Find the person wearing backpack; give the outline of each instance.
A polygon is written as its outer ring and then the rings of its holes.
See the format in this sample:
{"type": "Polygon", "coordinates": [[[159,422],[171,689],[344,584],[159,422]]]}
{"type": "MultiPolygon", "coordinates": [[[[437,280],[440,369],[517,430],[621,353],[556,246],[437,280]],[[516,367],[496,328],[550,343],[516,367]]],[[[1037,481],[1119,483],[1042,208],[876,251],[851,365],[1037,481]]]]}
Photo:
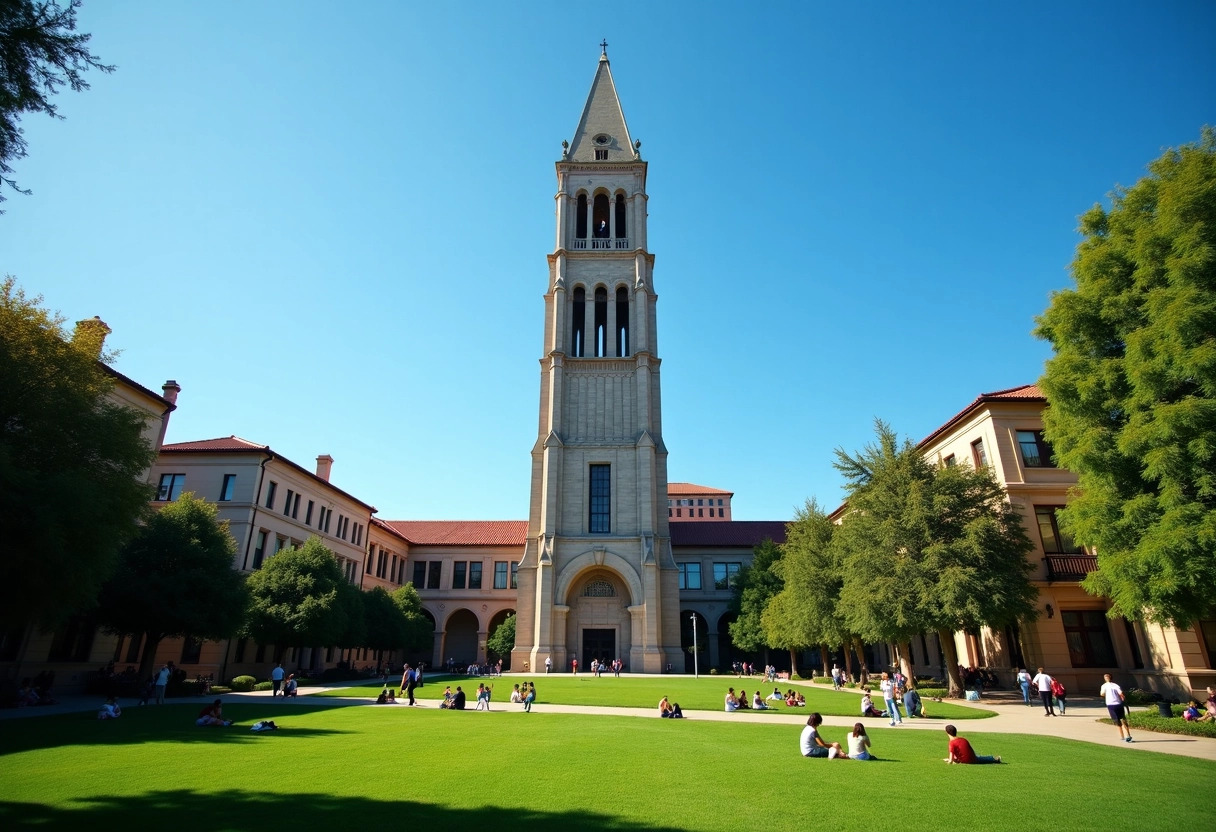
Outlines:
{"type": "Polygon", "coordinates": [[[1056,700],[1056,706],[1058,707],[1060,715],[1066,714],[1066,689],[1059,680],[1053,677],[1051,687],[1052,693],[1056,700]]]}

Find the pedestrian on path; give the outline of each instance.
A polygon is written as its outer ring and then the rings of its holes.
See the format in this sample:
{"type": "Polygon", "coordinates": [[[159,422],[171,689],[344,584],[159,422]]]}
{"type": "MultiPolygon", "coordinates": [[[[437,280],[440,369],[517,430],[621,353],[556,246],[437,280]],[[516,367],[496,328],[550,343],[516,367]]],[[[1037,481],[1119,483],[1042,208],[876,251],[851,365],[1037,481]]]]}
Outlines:
{"type": "Polygon", "coordinates": [[[1017,682],[1022,692],[1025,705],[1029,707],[1031,703],[1030,696],[1031,677],[1025,668],[1021,668],[1016,676],[1017,682]]]}
{"type": "Polygon", "coordinates": [[[552,666],[552,658],[547,656],[545,660],[545,673],[548,674],[550,673],[552,666]]]}
{"type": "Polygon", "coordinates": [[[414,691],[417,685],[417,675],[413,668],[406,664],[403,679],[403,685],[406,691],[408,699],[408,706],[416,706],[414,691]]]}
{"type": "Polygon", "coordinates": [[[157,673],[154,686],[155,700],[158,705],[164,704],[166,688],[168,682],[171,674],[168,664],[165,664],[157,673]]]}
{"type": "Polygon", "coordinates": [[[285,676],[285,672],[282,663],[278,662],[271,672],[271,680],[273,685],[272,690],[272,698],[276,697],[280,692],[285,676]]]}
{"type": "Polygon", "coordinates": [[[1110,717],[1115,724],[1123,741],[1129,743],[1133,741],[1130,731],[1130,725],[1126,717],[1125,696],[1120,686],[1113,682],[1110,674],[1104,674],[1104,683],[1100,689],[1100,693],[1104,698],[1110,717]]]}
{"type": "Polygon", "coordinates": [[[1045,673],[1043,668],[1039,666],[1037,673],[1031,681],[1039,693],[1043,705],[1045,709],[1045,716],[1054,716],[1056,715],[1052,699],[1052,684],[1053,680],[1051,676],[1045,673]]]}
{"type": "Polygon", "coordinates": [[[1052,692],[1061,716],[1066,713],[1066,699],[1067,693],[1066,689],[1058,679],[1052,678],[1052,692]]]}
{"type": "Polygon", "coordinates": [[[890,725],[902,724],[902,717],[898,708],[898,702],[897,695],[895,691],[895,682],[892,680],[887,672],[883,672],[881,678],[880,687],[884,697],[887,709],[887,715],[890,719],[890,725]]]}

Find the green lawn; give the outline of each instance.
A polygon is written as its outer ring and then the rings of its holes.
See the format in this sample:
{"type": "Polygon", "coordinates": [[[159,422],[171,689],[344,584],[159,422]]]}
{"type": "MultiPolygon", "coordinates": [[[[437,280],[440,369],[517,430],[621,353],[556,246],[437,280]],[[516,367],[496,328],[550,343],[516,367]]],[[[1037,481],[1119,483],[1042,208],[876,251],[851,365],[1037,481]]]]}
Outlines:
{"type": "MultiPolygon", "coordinates": [[[[731,676],[694,678],[689,676],[650,677],[608,676],[598,678],[588,675],[553,674],[527,678],[536,684],[539,703],[549,702],[562,704],[619,707],[657,707],[659,700],[665,695],[686,710],[722,710],[727,688],[744,689],[752,695],[758,685],[765,695],[772,692],[773,684],[765,686],[756,679],[737,679],[731,676]]],[[[419,699],[441,699],[445,684],[462,685],[472,704],[477,685],[482,682],[494,685],[493,703],[497,708],[507,704],[513,685],[522,681],[523,677],[480,678],[464,677],[450,679],[438,675],[428,676],[425,685],[414,692],[419,699]]],[[[796,710],[841,716],[859,715],[860,695],[809,686],[794,686],[806,698],[807,706],[796,710]]],[[[992,711],[946,703],[924,702],[929,718],[956,720],[987,718],[996,715],[992,711]]],[[[350,696],[374,699],[384,687],[377,682],[310,695],[337,697],[350,696]]],[[[774,712],[787,713],[795,711],[782,704],[774,712]]],[[[883,707],[881,697],[875,697],[878,709],[883,707]]],[[[399,679],[389,682],[393,688],[399,679]]]]}
{"type": "MultiPolygon", "coordinates": [[[[870,829],[875,818],[895,818],[924,830],[1024,830],[1036,804],[1070,831],[1148,828],[1207,829],[1216,803],[1206,784],[1213,770],[1210,762],[1041,737],[967,733],[980,753],[1003,754],[1007,766],[945,766],[945,733],[879,728],[870,731],[880,762],[809,760],[798,755],[798,726],[585,716],[503,711],[491,714],[367,706],[339,708],[266,702],[228,705],[225,710],[242,724],[228,729],[194,727],[195,705],[132,708],[117,722],[99,722],[86,714],[19,719],[0,723],[0,828],[137,829],[168,825],[199,831],[340,828],[458,830],[734,830],[819,822],[830,813],[832,829],[870,829]],[[272,717],[284,727],[273,734],[252,734],[250,723],[272,717]]],[[[827,740],[844,740],[844,729],[827,729],[827,740]]]]}

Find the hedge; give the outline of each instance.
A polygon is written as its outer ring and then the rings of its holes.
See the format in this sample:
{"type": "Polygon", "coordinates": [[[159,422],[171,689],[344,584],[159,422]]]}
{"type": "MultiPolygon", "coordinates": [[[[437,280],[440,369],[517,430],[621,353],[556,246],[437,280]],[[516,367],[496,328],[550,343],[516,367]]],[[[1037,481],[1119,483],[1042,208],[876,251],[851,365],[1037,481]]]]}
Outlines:
{"type": "MultiPolygon", "coordinates": [[[[1181,718],[1182,707],[1174,706],[1176,716],[1168,718],[1161,716],[1155,711],[1132,711],[1128,713],[1128,721],[1130,726],[1137,729],[1169,734],[1216,738],[1216,722],[1189,722],[1181,718]]],[[[1108,718],[1100,719],[1102,723],[1113,726],[1113,722],[1108,718]]]]}

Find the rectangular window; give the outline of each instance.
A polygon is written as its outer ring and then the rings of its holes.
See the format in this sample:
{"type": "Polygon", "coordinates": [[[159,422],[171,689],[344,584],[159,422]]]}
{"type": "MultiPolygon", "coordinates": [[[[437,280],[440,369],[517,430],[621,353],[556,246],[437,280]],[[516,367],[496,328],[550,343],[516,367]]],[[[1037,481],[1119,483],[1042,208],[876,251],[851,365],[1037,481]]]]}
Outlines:
{"type": "Polygon", "coordinates": [[[442,561],[433,561],[429,563],[427,589],[439,589],[440,587],[442,561]]]}
{"type": "Polygon", "coordinates": [[[720,497],[717,501],[717,505],[720,506],[724,505],[723,504],[723,501],[720,497]]]}
{"type": "Polygon", "coordinates": [[[696,504],[698,506],[704,506],[704,500],[702,499],[697,499],[696,504]]]}
{"type": "Polygon", "coordinates": [[[312,522],[315,502],[313,500],[309,500],[307,506],[306,511],[305,524],[311,526],[312,522]]]}
{"type": "Polygon", "coordinates": [[[669,514],[669,518],[673,516],[673,509],[669,508],[668,510],[669,514]]]}
{"type": "Polygon", "coordinates": [[[398,568],[399,557],[395,554],[391,556],[390,581],[397,584],[401,584],[398,568]]]}
{"type": "Polygon", "coordinates": [[[219,501],[231,501],[233,496],[235,482],[236,478],[236,474],[224,474],[219,501]]]}
{"type": "Polygon", "coordinates": [[[483,563],[475,561],[469,563],[468,589],[481,589],[482,585],[482,571],[483,563]]]}
{"type": "Polygon", "coordinates": [[[679,573],[679,589],[684,590],[698,590],[702,588],[701,583],[701,564],[698,562],[678,563],[679,573]]]}
{"type": "Polygon", "coordinates": [[[736,577],[741,568],[741,563],[737,562],[729,562],[725,563],[713,563],[715,588],[719,590],[732,588],[736,577]]]}
{"type": "Polygon", "coordinates": [[[255,662],[261,664],[265,659],[265,654],[266,650],[265,645],[259,643],[255,652],[255,662]]]}
{"type": "Polygon", "coordinates": [[[518,589],[518,563],[512,562],[510,566],[510,589],[518,589]]]}
{"type": "Polygon", "coordinates": [[[275,553],[281,551],[289,545],[289,542],[287,538],[282,536],[276,536],[276,544],[275,553]]]}
{"type": "Polygon", "coordinates": [[[248,641],[245,637],[237,640],[234,655],[234,663],[239,664],[244,662],[248,641]]]}
{"type": "Polygon", "coordinates": [[[416,589],[421,589],[425,587],[426,566],[426,562],[420,561],[416,561],[414,564],[412,583],[416,589]]]}
{"type": "Polygon", "coordinates": [[[180,495],[184,486],[186,474],[182,473],[175,474],[163,474],[160,478],[157,499],[159,501],[176,501],[180,495]]]}
{"type": "Polygon", "coordinates": [[[1086,610],[1082,611],[1060,611],[1071,661],[1073,667],[1116,667],[1116,662],[1106,614],[1099,610],[1086,610]]]}
{"type": "Polygon", "coordinates": [[[194,637],[188,636],[184,638],[180,662],[182,664],[198,664],[201,656],[202,642],[194,637]]]}
{"type": "Polygon", "coordinates": [[[608,153],[607,149],[596,148],[594,150],[595,160],[599,161],[608,160],[608,153]]]}
{"type": "Polygon", "coordinates": [[[982,438],[976,440],[971,443],[974,463],[977,469],[988,465],[988,460],[982,438]]]}
{"type": "Polygon", "coordinates": [[[678,508],[676,510],[676,516],[681,518],[682,514],[682,509],[678,508]]]}
{"type": "Polygon", "coordinates": [[[291,514],[293,498],[295,493],[292,489],[288,489],[286,493],[286,497],[283,512],[284,516],[290,516],[291,514]]]}
{"type": "Polygon", "coordinates": [[[264,530],[259,530],[257,537],[257,541],[254,553],[252,568],[255,570],[260,569],[264,560],[267,540],[267,532],[264,530]]]}
{"type": "Polygon", "coordinates": [[[274,504],[275,496],[277,488],[277,483],[273,481],[269,481],[267,488],[265,505],[267,508],[274,509],[274,504]]]}
{"type": "Polygon", "coordinates": [[[138,636],[131,639],[126,658],[126,662],[130,664],[139,664],[141,657],[141,649],[143,641],[143,636],[138,636]]]}
{"type": "Polygon", "coordinates": [[[610,511],[610,480],[611,466],[607,464],[593,464],[589,466],[590,486],[590,503],[589,532],[606,534],[611,532],[610,511]]]}
{"type": "Polygon", "coordinates": [[[338,515],[337,536],[344,541],[346,538],[346,528],[347,518],[340,514],[338,515]]]}
{"type": "Polygon", "coordinates": [[[1060,530],[1057,520],[1057,513],[1061,507],[1055,506],[1035,506],[1035,513],[1045,554],[1079,554],[1084,552],[1083,548],[1077,545],[1070,535],[1060,530]]]}
{"type": "Polygon", "coordinates": [[[56,630],[48,651],[47,660],[53,662],[62,662],[66,661],[85,662],[89,660],[97,629],[90,618],[75,614],[60,629],[56,630]]]}
{"type": "Polygon", "coordinates": [[[466,585],[467,562],[455,562],[453,571],[452,584],[452,589],[464,589],[466,585]]]}
{"type": "Polygon", "coordinates": [[[702,508],[698,508],[697,510],[698,514],[697,516],[699,517],[703,517],[704,515],[704,509],[702,508]]]}
{"type": "Polygon", "coordinates": [[[1144,669],[1144,664],[1135,627],[1132,621],[1126,618],[1123,618],[1126,634],[1128,638],[1133,660],[1133,667],[1136,669],[1144,669]]]}
{"type": "Polygon", "coordinates": [[[1200,619],[1196,625],[1196,629],[1200,633],[1205,644],[1207,656],[1210,668],[1216,668],[1216,619],[1200,619]]]}
{"type": "Polygon", "coordinates": [[[957,462],[956,457],[953,453],[944,458],[944,463],[945,467],[954,467],[957,462]]]}
{"type": "Polygon", "coordinates": [[[1029,431],[1020,430],[1016,431],[1017,439],[1022,456],[1024,466],[1030,468],[1052,468],[1056,467],[1053,460],[1054,452],[1050,445],[1044,438],[1043,431],[1039,430],[1029,431]]]}
{"type": "Polygon", "coordinates": [[[300,506],[301,496],[298,492],[294,498],[291,515],[292,519],[298,519],[299,508],[300,506]]]}
{"type": "Polygon", "coordinates": [[[506,589],[508,586],[508,562],[496,561],[494,564],[494,576],[493,589],[506,589]]]}

